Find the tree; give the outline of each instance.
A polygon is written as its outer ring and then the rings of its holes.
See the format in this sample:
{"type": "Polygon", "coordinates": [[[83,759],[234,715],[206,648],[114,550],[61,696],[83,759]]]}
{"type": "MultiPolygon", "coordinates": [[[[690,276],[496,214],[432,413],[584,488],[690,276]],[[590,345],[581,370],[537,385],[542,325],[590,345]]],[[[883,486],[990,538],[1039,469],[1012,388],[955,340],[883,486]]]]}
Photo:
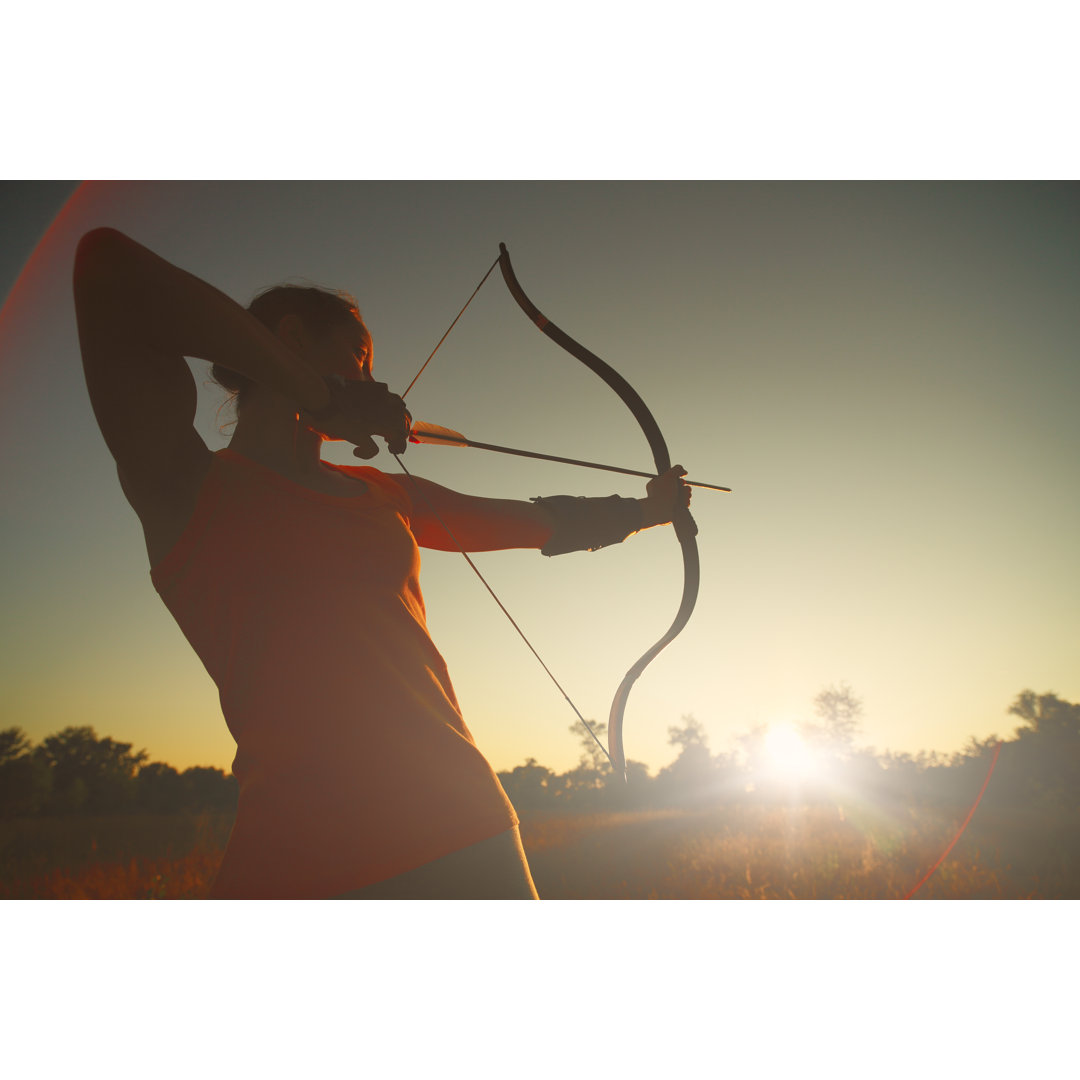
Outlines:
{"type": "Polygon", "coordinates": [[[1031,734],[1054,737],[1074,738],[1080,734],[1080,704],[1073,704],[1059,698],[1053,693],[1038,695],[1029,689],[1020,693],[1008,710],[1010,714],[1018,716],[1029,726],[1016,729],[1017,736],[1022,738],[1031,734]]]}
{"type": "Polygon", "coordinates": [[[813,699],[814,714],[822,721],[818,724],[810,723],[801,725],[800,734],[820,749],[835,753],[848,752],[852,748],[855,734],[859,731],[863,709],[863,702],[854,696],[852,689],[846,684],[842,683],[838,686],[830,686],[824,689],[813,699]]]}
{"type": "Polygon", "coordinates": [[[56,810],[95,813],[112,812],[125,809],[132,804],[136,790],[136,773],[147,757],[145,750],[132,753],[132,744],[117,742],[110,738],[98,738],[93,728],[88,726],[70,726],[42,741],[41,752],[52,773],[54,793],[49,807],[56,810]]]}
{"type": "Polygon", "coordinates": [[[517,810],[531,810],[551,808],[566,785],[552,770],[538,764],[535,758],[529,757],[523,765],[516,766],[513,770],[501,772],[497,775],[506,793],[517,810]]]}
{"type": "Polygon", "coordinates": [[[175,813],[185,808],[186,796],[186,789],[180,773],[173,767],[161,762],[155,762],[144,765],[139,771],[136,784],[136,800],[140,809],[150,813],[162,814],[175,813]]]}
{"type": "Polygon", "coordinates": [[[22,756],[29,754],[32,748],[32,744],[22,729],[18,727],[12,727],[0,731],[0,765],[3,765],[22,756]]]}
{"type": "Polygon", "coordinates": [[[712,772],[713,760],[709,750],[707,736],[703,725],[691,715],[683,715],[681,719],[681,725],[673,725],[668,727],[668,744],[679,747],[679,755],[673,763],[661,771],[684,787],[696,787],[708,780],[712,772]]]}
{"type": "Polygon", "coordinates": [[[183,784],[185,793],[185,804],[188,808],[201,810],[234,811],[237,807],[239,791],[235,777],[218,768],[203,766],[196,766],[185,769],[180,778],[183,784]]]}
{"type": "Polygon", "coordinates": [[[13,727],[0,731],[0,817],[17,817],[32,816],[38,813],[48,800],[51,789],[51,772],[42,755],[33,750],[31,742],[21,728],[13,727]]]}
{"type": "Polygon", "coordinates": [[[611,771],[611,763],[601,741],[607,734],[608,726],[606,722],[591,723],[592,732],[580,719],[568,728],[571,733],[579,737],[582,747],[582,755],[579,761],[579,769],[574,771],[594,772],[598,774],[605,774],[611,771]]]}
{"type": "Polygon", "coordinates": [[[687,757],[695,758],[708,757],[709,753],[707,736],[703,725],[691,715],[682,715],[681,720],[681,725],[673,725],[668,727],[668,744],[680,747],[680,758],[687,757]]]}
{"type": "Polygon", "coordinates": [[[1024,720],[1026,725],[1016,729],[1017,741],[1003,748],[997,786],[1014,799],[1053,813],[1074,813],[1080,804],[1080,706],[1063,700],[1053,693],[1039,695],[1025,689],[1009,707],[1008,712],[1024,720]]]}
{"type": "Polygon", "coordinates": [[[679,748],[679,753],[675,761],[660,770],[656,780],[657,792],[664,801],[679,803],[717,797],[719,793],[719,784],[723,778],[709,749],[707,735],[703,725],[691,715],[682,715],[680,724],[668,726],[668,744],[679,748]]]}

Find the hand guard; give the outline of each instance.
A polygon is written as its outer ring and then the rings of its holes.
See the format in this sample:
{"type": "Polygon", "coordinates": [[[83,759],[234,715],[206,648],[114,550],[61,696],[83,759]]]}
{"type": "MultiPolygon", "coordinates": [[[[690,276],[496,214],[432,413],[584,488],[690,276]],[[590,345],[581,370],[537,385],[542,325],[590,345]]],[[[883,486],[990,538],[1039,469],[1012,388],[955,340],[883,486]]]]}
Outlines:
{"type": "Polygon", "coordinates": [[[626,537],[640,529],[642,525],[640,504],[636,499],[617,496],[591,498],[560,495],[548,497],[536,497],[531,500],[550,514],[556,524],[551,538],[541,550],[542,555],[551,556],[581,550],[592,550],[622,542],[626,537]]]}

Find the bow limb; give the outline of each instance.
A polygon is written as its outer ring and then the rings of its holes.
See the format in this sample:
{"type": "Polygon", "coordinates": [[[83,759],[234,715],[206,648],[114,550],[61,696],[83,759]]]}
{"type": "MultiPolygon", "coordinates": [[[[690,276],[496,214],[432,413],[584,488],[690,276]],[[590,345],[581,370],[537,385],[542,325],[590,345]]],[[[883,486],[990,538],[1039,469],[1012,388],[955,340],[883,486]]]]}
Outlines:
{"type": "MultiPolygon", "coordinates": [[[[500,267],[505,281],[513,297],[532,322],[547,336],[584,364],[610,386],[634,415],[650,446],[657,476],[671,468],[670,455],[664,438],[652,414],[640,396],[626,380],[608,364],[568,335],[541,313],[524,292],[514,273],[505,244],[500,244],[500,267]]],[[[631,688],[648,665],[686,626],[696,602],[700,579],[699,556],[696,540],[697,528],[688,508],[679,508],[672,523],[682,550],[684,571],[682,598],[677,612],[668,630],[626,673],[613,699],[608,720],[609,753],[613,766],[627,777],[622,735],[625,707],[631,688]]]]}

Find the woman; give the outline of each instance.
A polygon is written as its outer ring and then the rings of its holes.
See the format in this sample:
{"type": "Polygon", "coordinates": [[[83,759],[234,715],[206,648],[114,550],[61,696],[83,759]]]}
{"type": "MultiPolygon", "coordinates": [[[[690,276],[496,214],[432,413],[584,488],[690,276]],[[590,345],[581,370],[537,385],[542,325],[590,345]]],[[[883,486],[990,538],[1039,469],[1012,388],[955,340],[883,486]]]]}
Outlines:
{"type": "Polygon", "coordinates": [[[429,637],[418,579],[418,545],[445,550],[541,549],[548,554],[618,542],[637,529],[670,521],[675,508],[690,498],[678,467],[649,483],[647,498],[504,500],[466,496],[414,477],[324,463],[319,452],[323,440],[351,441],[359,458],[375,456],[377,435],[397,454],[405,450],[410,418],[401,399],[372,378],[372,340],[352,301],[320,290],[285,287],[265,293],[247,309],[113,229],[96,229],[82,238],[75,259],[74,290],[84,368],[92,405],[127,498],[142,523],[154,585],[218,687],[224,716],[238,747],[233,769],[241,788],[237,817],[211,896],[222,898],[537,898],[512,807],[464,724],[444,662],[429,637]],[[184,356],[209,359],[220,382],[238,393],[236,429],[228,448],[212,454],[193,427],[197,391],[184,356]]]}

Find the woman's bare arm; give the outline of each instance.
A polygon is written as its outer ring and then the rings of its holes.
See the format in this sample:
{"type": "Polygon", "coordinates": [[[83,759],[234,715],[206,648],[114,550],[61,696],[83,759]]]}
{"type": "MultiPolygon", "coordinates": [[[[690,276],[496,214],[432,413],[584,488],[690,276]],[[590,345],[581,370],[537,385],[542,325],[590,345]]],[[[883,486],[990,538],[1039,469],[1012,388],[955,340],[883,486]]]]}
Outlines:
{"type": "Polygon", "coordinates": [[[393,474],[393,478],[409,493],[413,508],[411,528],[419,546],[439,550],[489,551],[516,548],[541,548],[552,534],[553,521],[537,505],[526,501],[487,498],[467,495],[412,475],[393,474]]]}
{"type": "MultiPolygon", "coordinates": [[[[543,506],[529,501],[485,498],[460,493],[415,476],[395,474],[393,478],[408,491],[413,503],[412,530],[420,546],[440,550],[490,551],[517,548],[543,548],[552,537],[556,521],[543,506]]],[[[679,465],[667,473],[648,482],[646,498],[637,500],[640,513],[639,529],[670,523],[676,505],[689,503],[689,490],[681,479],[683,471],[679,465]]]]}

